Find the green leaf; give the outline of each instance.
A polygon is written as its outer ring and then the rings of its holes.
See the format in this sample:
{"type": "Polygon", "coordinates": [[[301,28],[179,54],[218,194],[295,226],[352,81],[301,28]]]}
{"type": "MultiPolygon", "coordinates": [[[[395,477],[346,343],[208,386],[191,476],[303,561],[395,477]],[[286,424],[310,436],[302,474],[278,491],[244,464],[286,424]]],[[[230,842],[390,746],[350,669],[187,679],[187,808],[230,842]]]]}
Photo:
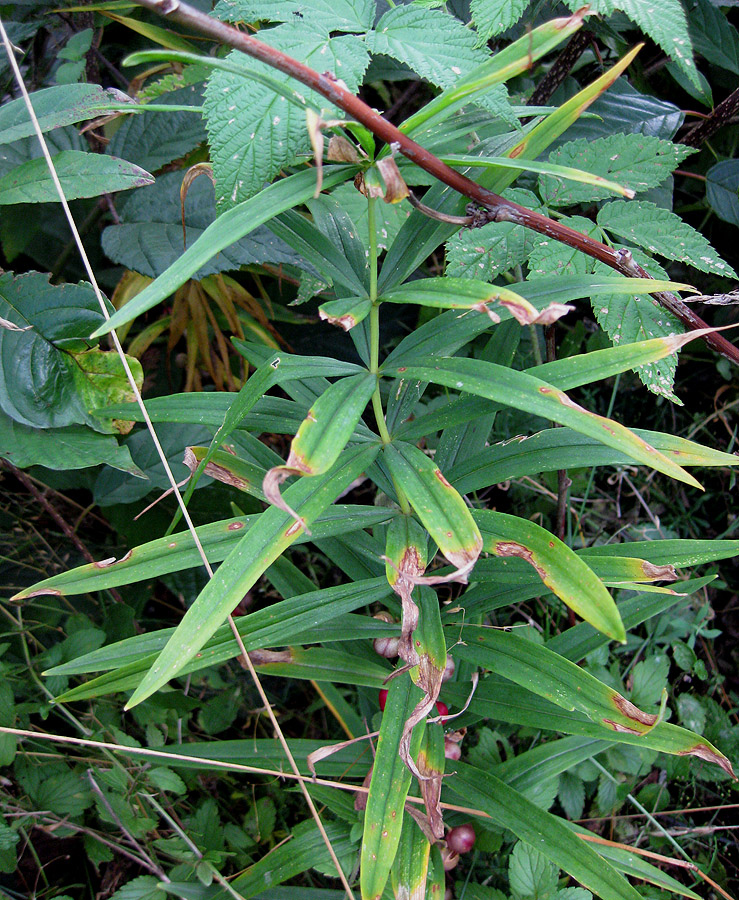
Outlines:
{"type": "Polygon", "coordinates": [[[363,32],[371,28],[374,17],[375,7],[373,0],[314,0],[308,5],[298,0],[220,0],[215,11],[219,18],[234,22],[252,22],[259,21],[282,22],[294,21],[297,13],[304,18],[314,17],[324,24],[329,19],[333,31],[363,32]]]}
{"type": "Polygon", "coordinates": [[[479,360],[454,358],[435,360],[434,366],[383,366],[382,375],[438,383],[535,414],[567,426],[629,455],[632,459],[694,486],[699,485],[689,474],[620,424],[587,411],[573,402],[561,391],[529,375],[479,360]]]}
{"type": "Polygon", "coordinates": [[[205,141],[207,137],[201,115],[202,85],[190,85],[164,95],[157,100],[157,105],[165,107],[172,106],[173,110],[164,114],[158,111],[139,112],[122,122],[106,149],[106,153],[130,161],[154,173],[169,163],[186,155],[205,141]],[[186,111],[181,107],[192,107],[186,111]]]}
{"type": "MultiPolygon", "coordinates": [[[[208,178],[197,178],[189,187],[185,204],[186,233],[183,245],[180,191],[183,174],[179,171],[160,175],[154,184],[118,200],[117,207],[121,222],[104,228],[102,239],[103,251],[112,261],[154,279],[176,261],[186,247],[192,246],[216,217],[213,186],[208,178]]],[[[233,270],[250,263],[299,264],[300,257],[263,225],[223,250],[192,276],[197,280],[222,271],[233,270]]]]}
{"type": "MultiPolygon", "coordinates": [[[[315,170],[308,169],[271,184],[256,196],[227,211],[208,227],[193,245],[188,248],[169,268],[141,293],[131,300],[103,326],[96,331],[95,338],[133,319],[165,299],[222,250],[234,243],[276,215],[309,199],[315,190],[315,170]]],[[[342,166],[324,167],[323,188],[332,186],[346,179],[353,171],[352,167],[342,166]]]]}
{"type": "MultiPolygon", "coordinates": [[[[683,334],[686,330],[679,320],[646,293],[638,295],[614,295],[592,298],[592,305],[597,321],[609,336],[615,345],[627,344],[652,338],[683,334]]],[[[677,351],[662,359],[636,366],[635,370],[643,384],[653,393],[663,396],[682,406],[682,402],[674,393],[673,387],[677,363],[677,351]]],[[[656,262],[635,247],[631,252],[637,262],[656,278],[666,277],[666,273],[656,262]]],[[[595,267],[596,273],[604,271],[605,267],[598,262],[595,267]]]]}
{"type": "Polygon", "coordinates": [[[164,900],[164,892],[160,886],[160,882],[158,878],[150,875],[146,875],[133,879],[120,888],[111,896],[110,900],[164,900]]]}
{"type": "Polygon", "coordinates": [[[18,467],[42,466],[54,470],[81,469],[99,465],[107,465],[141,478],[141,471],[131,458],[129,448],[119,445],[114,437],[98,433],[83,425],[72,425],[65,428],[33,428],[17,423],[0,410],[0,455],[18,467]]]}
{"type": "MultiPolygon", "coordinates": [[[[390,681],[378,742],[364,821],[360,872],[362,900],[380,900],[398,849],[404,816],[404,805],[411,781],[411,773],[399,756],[398,750],[405,723],[421,696],[421,691],[413,685],[406,675],[390,681]]],[[[422,724],[414,730],[411,754],[415,757],[423,730],[422,724]]]]}
{"type": "Polygon", "coordinates": [[[605,900],[636,900],[640,896],[631,885],[583,841],[576,837],[561,820],[533,804],[522,795],[491,774],[457,761],[455,776],[447,781],[447,788],[466,805],[486,812],[499,827],[509,829],[532,848],[605,900]]]}
{"type": "MultiPolygon", "coordinates": [[[[93,407],[104,405],[110,400],[132,399],[132,394],[123,374],[120,360],[115,352],[95,350],[86,336],[104,319],[92,287],[85,283],[54,286],[49,283],[49,276],[34,272],[16,277],[9,273],[0,276],[0,318],[11,324],[0,329],[0,408],[18,424],[33,427],[61,427],[73,424],[86,424],[98,431],[114,431],[115,427],[100,420],[88,411],[93,407]]],[[[143,374],[139,361],[129,358],[129,363],[140,386],[143,374]]]]}
{"type": "MultiPolygon", "coordinates": [[[[211,148],[211,157],[217,184],[217,206],[227,208],[254,195],[285,166],[294,162],[297,154],[310,154],[310,141],[304,113],[271,89],[241,76],[216,70],[208,81],[204,107],[211,148]]],[[[351,91],[357,91],[369,59],[364,43],[353,35],[329,36],[331,24],[308,19],[299,23],[293,22],[260,32],[260,39],[319,71],[330,70],[343,80],[351,91]]],[[[259,62],[251,60],[234,50],[228,58],[258,70],[266,70],[280,81],[288,82],[289,78],[259,62]]],[[[308,97],[321,108],[326,106],[326,101],[309,92],[308,97]]]]}
{"type": "MultiPolygon", "coordinates": [[[[134,105],[134,101],[124,93],[114,88],[104,89],[94,84],[76,84],[72,85],[59,85],[31,93],[31,101],[42,132],[47,132],[54,129],[96,117],[110,108],[111,104],[118,106],[127,102],[134,105]]],[[[28,115],[24,99],[19,98],[4,105],[0,111],[0,144],[8,144],[29,136],[35,135],[35,128],[28,115]]]]}
{"type": "Polygon", "coordinates": [[[368,372],[337,380],[316,400],[291,443],[290,454],[286,465],[305,475],[323,474],[333,465],[349,440],[376,387],[377,375],[368,372]]]}
{"type": "MultiPolygon", "coordinates": [[[[644,3],[639,0],[595,0],[592,6],[594,12],[607,16],[612,14],[615,10],[622,10],[646,34],[666,52],[683,70],[693,82],[697,82],[695,65],[685,10],[679,0],[659,0],[659,3],[644,3]]],[[[572,0],[567,1],[573,9],[577,4],[572,0]]]]}
{"type": "MultiPolygon", "coordinates": [[[[692,755],[714,762],[731,775],[731,763],[714,747],[691,732],[657,720],[657,716],[643,712],[615,690],[607,686],[579,667],[546,647],[542,647],[515,634],[468,626],[464,630],[464,644],[456,647],[455,655],[487,668],[562,708],[582,714],[598,727],[594,736],[619,740],[621,735],[627,735],[647,749],[682,755],[692,755]]],[[[478,703],[487,692],[481,688],[494,686],[493,682],[478,687],[475,697],[478,703]]],[[[514,706],[523,702],[512,694],[503,701],[514,706]]]]}
{"type": "Polygon", "coordinates": [[[518,557],[531,564],[543,582],[573,610],[597,629],[623,643],[626,637],[623,625],[615,603],[597,575],[564,543],[544,529],[532,522],[507,514],[486,510],[474,511],[474,518],[482,534],[484,551],[503,558],[518,557]]]}
{"type": "MultiPolygon", "coordinates": [[[[92,563],[55,575],[19,592],[18,598],[45,594],[70,595],[122,585],[198,566],[202,561],[191,535],[186,531],[140,545],[118,560],[105,563],[92,563]]],[[[341,533],[347,533],[387,522],[396,514],[389,509],[335,505],[314,522],[312,536],[300,535],[295,542],[304,543],[310,539],[319,540],[341,533]]],[[[210,563],[222,561],[241,540],[245,529],[250,529],[260,518],[253,515],[220,521],[195,528],[210,563]]]]}
{"type": "Polygon", "coordinates": [[[686,9],[690,36],[695,52],[703,57],[709,62],[739,76],[739,35],[736,29],[728,20],[724,12],[708,0],[687,0],[686,9]]]}
{"type": "Polygon", "coordinates": [[[508,863],[510,888],[514,895],[526,898],[530,897],[539,900],[549,897],[556,891],[558,880],[558,868],[544,856],[528,844],[519,841],[514,847],[510,855],[508,863]]]}
{"type": "Polygon", "coordinates": [[[399,486],[404,492],[428,532],[446,558],[459,569],[469,571],[482,550],[482,539],[478,528],[464,500],[448,482],[430,458],[421,450],[410,444],[399,442],[384,446],[382,457],[399,486]]]}
{"type": "MultiPolygon", "coordinates": [[[[517,224],[504,222],[498,223],[493,222],[485,225],[478,229],[460,229],[446,244],[446,275],[453,277],[476,278],[491,282],[500,274],[525,261],[533,248],[536,238],[534,233],[517,224]]],[[[541,209],[541,203],[532,192],[519,189],[509,189],[502,193],[504,197],[534,210],[541,209]]]]}
{"type": "Polygon", "coordinates": [[[478,33],[480,43],[485,43],[493,37],[505,31],[517,22],[523,14],[529,4],[529,0],[472,0],[470,7],[473,22],[478,33]]]}
{"type": "MultiPolygon", "coordinates": [[[[67,200],[88,197],[96,197],[103,193],[125,190],[153,183],[153,176],[137,166],[120,159],[100,154],[77,151],[64,151],[51,158],[67,200]]],[[[0,178],[0,205],[24,203],[36,203],[59,202],[59,196],[45,159],[41,158],[28,161],[0,178]]]]}
{"type": "Polygon", "coordinates": [[[735,270],[720,258],[708,241],[697,231],[671,212],[646,201],[613,201],[604,205],[598,212],[597,221],[601,227],[665,258],[682,261],[704,272],[711,272],[727,277],[737,277],[735,270]]]}
{"type": "Polygon", "coordinates": [[[706,200],[719,218],[734,225],[739,225],[739,160],[733,159],[720,162],[712,166],[706,174],[706,200]]]}
{"type": "MultiPolygon", "coordinates": [[[[545,430],[529,436],[521,436],[487,447],[474,456],[455,465],[448,471],[448,479],[464,494],[514,478],[546,471],[555,471],[561,468],[574,469],[598,465],[618,465],[628,462],[628,456],[597,441],[566,428],[545,430]]],[[[654,432],[635,430],[634,432],[668,457],[673,458],[684,466],[729,466],[739,464],[736,456],[707,448],[681,438],[654,432]]],[[[398,436],[409,439],[415,437],[409,428],[399,432],[398,436]]]]}
{"type": "MultiPolygon", "coordinates": [[[[302,527],[287,513],[272,506],[263,513],[257,526],[249,530],[213,576],[185,616],[172,637],[127,704],[130,709],[168,682],[199,651],[261,574],[298,536],[302,527]]],[[[380,448],[370,447],[345,452],[336,465],[326,476],[300,480],[285,492],[285,499],[309,525],[374,458],[380,448]]]]}
{"type": "MultiPolygon", "coordinates": [[[[556,277],[584,275],[594,271],[594,260],[583,252],[554,240],[546,239],[539,239],[534,241],[534,246],[529,258],[529,267],[532,274],[541,275],[549,275],[556,272],[556,277]]],[[[573,228],[583,234],[597,239],[601,236],[598,226],[589,219],[582,216],[570,216],[561,218],[559,223],[573,228]]]]}
{"type": "Polygon", "coordinates": [[[424,79],[441,88],[451,88],[461,76],[467,75],[487,59],[487,53],[478,48],[475,35],[453,16],[441,10],[429,9],[409,5],[396,7],[387,11],[367,37],[367,46],[371,53],[388,55],[405,64],[424,79]]]}
{"type": "MultiPolygon", "coordinates": [[[[582,139],[569,142],[558,148],[549,155],[549,162],[584,170],[605,178],[614,178],[620,183],[638,193],[659,185],[695,149],[651,136],[632,134],[612,134],[593,141],[582,139]]],[[[593,185],[575,184],[551,175],[544,175],[539,178],[539,188],[545,204],[552,206],[565,206],[605,199],[610,196],[610,191],[593,185]]]]}

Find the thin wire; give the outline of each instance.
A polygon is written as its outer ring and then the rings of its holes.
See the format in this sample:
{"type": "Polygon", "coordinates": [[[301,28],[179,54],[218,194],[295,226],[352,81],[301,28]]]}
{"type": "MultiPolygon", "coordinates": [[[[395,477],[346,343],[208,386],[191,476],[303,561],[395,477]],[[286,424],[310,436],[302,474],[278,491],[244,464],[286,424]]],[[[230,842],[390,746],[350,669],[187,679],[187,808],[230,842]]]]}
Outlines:
{"type": "MultiPolygon", "coordinates": [[[[10,41],[0,17],[0,34],[15,78],[27,109],[53,182],[61,203],[84,267],[105,319],[111,319],[107,308],[57,174],[45,139],[34,110],[10,41]]],[[[110,334],[132,390],[187,525],[208,574],[211,579],[213,572],[150,418],[115,329],[110,334]]],[[[299,776],[299,770],[236,627],[233,617],[229,614],[228,621],[241,653],[270,719],[276,735],[295,774],[299,776]]],[[[344,888],[350,900],[354,900],[354,896],[315,806],[304,783],[299,780],[301,789],[344,888]]]]}

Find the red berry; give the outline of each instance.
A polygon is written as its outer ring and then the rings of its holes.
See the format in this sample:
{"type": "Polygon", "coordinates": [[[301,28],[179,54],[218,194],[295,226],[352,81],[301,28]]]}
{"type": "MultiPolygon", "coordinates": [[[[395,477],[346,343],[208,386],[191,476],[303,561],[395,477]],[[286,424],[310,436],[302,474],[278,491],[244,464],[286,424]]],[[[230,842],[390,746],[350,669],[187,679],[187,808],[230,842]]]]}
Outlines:
{"type": "Polygon", "coordinates": [[[449,715],[449,710],[446,704],[441,701],[436,701],[436,708],[438,713],[440,717],[445,717],[449,715]]]}
{"type": "Polygon", "coordinates": [[[386,637],[384,638],[378,638],[374,640],[373,645],[375,652],[385,658],[389,659],[393,659],[398,656],[399,638],[395,637],[386,637]]]}
{"type": "Polygon", "coordinates": [[[381,689],[379,692],[379,705],[381,710],[384,711],[386,705],[388,693],[388,689],[381,689]]]}
{"type": "Polygon", "coordinates": [[[473,828],[470,824],[465,824],[451,829],[446,836],[446,843],[449,850],[455,853],[466,853],[470,851],[474,845],[476,838],[475,832],[473,828]]]}

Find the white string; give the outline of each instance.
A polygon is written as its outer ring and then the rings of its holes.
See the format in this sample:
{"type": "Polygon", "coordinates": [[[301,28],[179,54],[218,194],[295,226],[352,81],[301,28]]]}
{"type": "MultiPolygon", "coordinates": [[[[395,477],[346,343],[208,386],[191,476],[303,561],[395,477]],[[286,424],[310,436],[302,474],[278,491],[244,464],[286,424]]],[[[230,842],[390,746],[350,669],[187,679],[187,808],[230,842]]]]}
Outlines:
{"type": "MultiPolygon", "coordinates": [[[[61,203],[88,278],[106,320],[110,319],[104,298],[97,283],[95,276],[52,160],[48,147],[34,110],[10,41],[0,17],[0,34],[12,69],[38,139],[53,182],[61,203]]],[[[213,572],[198,536],[150,418],[128,362],[115,330],[111,330],[110,334],[132,390],[167,476],[176,497],[186,523],[208,573],[212,578],[213,572]]]]}
{"type": "MultiPolygon", "coordinates": [[[[41,128],[35,113],[11,44],[0,17],[0,34],[15,78],[22,95],[54,184],[87,274],[106,320],[110,317],[60,182],[41,128]]],[[[213,572],[158,438],[116,332],[113,328],[110,334],[143,417],[189,530],[210,578],[213,572]]],[[[233,617],[229,615],[227,620],[239,648],[275,731],[276,736],[284,751],[295,774],[300,775],[298,767],[235,624],[233,617]]],[[[354,900],[353,893],[326,832],[317,809],[302,779],[299,779],[299,785],[331,858],[343,887],[349,899],[354,900]]]]}

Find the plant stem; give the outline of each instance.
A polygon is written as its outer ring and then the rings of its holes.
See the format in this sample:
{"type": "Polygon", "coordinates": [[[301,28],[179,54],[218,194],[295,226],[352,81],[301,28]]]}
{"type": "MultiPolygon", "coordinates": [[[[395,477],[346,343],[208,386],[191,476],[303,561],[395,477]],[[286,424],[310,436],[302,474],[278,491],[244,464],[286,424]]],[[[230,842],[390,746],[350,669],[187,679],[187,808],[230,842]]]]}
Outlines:
{"type": "MultiPolygon", "coordinates": [[[[368,200],[369,261],[370,277],[369,296],[372,306],[370,312],[370,370],[373,374],[377,374],[379,370],[379,304],[377,300],[377,281],[378,277],[376,220],[375,209],[377,199],[371,196],[368,200]]],[[[382,405],[378,378],[378,382],[372,397],[372,404],[377,424],[383,443],[387,444],[392,441],[388,430],[382,405]]]]}

